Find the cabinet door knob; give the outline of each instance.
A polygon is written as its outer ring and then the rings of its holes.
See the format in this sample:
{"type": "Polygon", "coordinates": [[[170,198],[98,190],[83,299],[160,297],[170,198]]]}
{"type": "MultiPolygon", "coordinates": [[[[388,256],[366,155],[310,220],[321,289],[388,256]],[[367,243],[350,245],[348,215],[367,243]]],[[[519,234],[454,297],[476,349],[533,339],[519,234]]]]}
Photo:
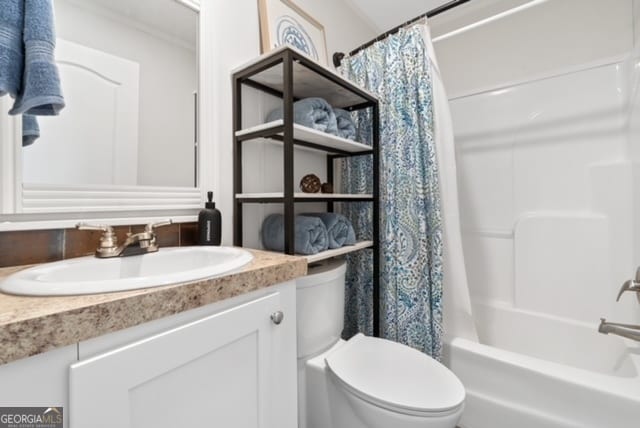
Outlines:
{"type": "Polygon", "coordinates": [[[272,313],[270,317],[273,323],[277,325],[278,325],[283,321],[284,317],[284,313],[281,311],[277,311],[273,313],[272,313]]]}

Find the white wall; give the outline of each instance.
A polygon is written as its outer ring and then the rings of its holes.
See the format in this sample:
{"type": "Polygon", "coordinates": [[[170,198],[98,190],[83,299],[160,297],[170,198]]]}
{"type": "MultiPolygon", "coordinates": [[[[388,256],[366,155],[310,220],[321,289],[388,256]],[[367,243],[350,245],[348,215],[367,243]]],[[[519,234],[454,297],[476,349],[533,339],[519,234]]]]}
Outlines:
{"type": "MultiPolygon", "coordinates": [[[[195,47],[190,48],[180,41],[160,37],[155,33],[144,28],[136,29],[121,20],[119,16],[102,12],[98,14],[94,8],[82,7],[73,1],[57,0],[55,4],[56,21],[58,37],[134,61],[140,64],[140,85],[138,167],[138,185],[194,186],[194,110],[193,93],[197,88],[197,61],[195,47]]],[[[194,23],[198,20],[194,12],[194,23]]],[[[90,124],[78,124],[86,127],[90,124]]]]}
{"type": "Polygon", "coordinates": [[[633,20],[634,42],[634,47],[637,47],[640,43],[640,1],[636,0],[632,1],[633,16],[633,20]]]}
{"type": "Polygon", "coordinates": [[[345,52],[353,49],[377,36],[379,32],[354,10],[349,3],[343,0],[297,0],[294,2],[324,25],[327,39],[328,60],[328,64],[332,64],[332,56],[334,52],[345,52]]]}
{"type": "MultiPolygon", "coordinates": [[[[573,67],[610,57],[624,55],[630,51],[632,42],[631,0],[550,0],[540,5],[436,43],[435,47],[444,81],[450,96],[454,97],[474,92],[481,88],[495,88],[510,83],[529,80],[532,76],[549,75],[568,67],[573,67]]],[[[431,23],[435,37],[453,28],[448,21],[464,24],[464,12],[462,8],[434,18],[431,23]],[[439,24],[441,18],[444,22],[439,24]]],[[[494,8],[507,1],[488,2],[494,8]]],[[[474,17],[483,15],[480,11],[474,12],[474,17]]]]}
{"type": "MultiPolygon", "coordinates": [[[[628,120],[628,150],[632,165],[632,187],[633,193],[629,198],[633,204],[633,218],[634,224],[632,237],[634,245],[633,252],[633,262],[634,266],[640,266],[640,0],[633,0],[634,42],[634,46],[630,57],[627,62],[629,102],[628,111],[629,115],[628,120]]],[[[635,306],[635,302],[626,295],[626,300],[627,304],[635,306]]]]}
{"type": "Polygon", "coordinates": [[[640,126],[640,31],[640,0],[633,0],[634,39],[634,45],[628,63],[628,71],[629,115],[629,130],[630,134],[629,145],[629,153],[631,158],[635,161],[640,161],[640,126]]]}
{"type": "Polygon", "coordinates": [[[450,95],[456,139],[464,244],[472,300],[499,303],[537,312],[595,324],[600,316],[625,321],[636,319],[638,314],[628,302],[615,304],[616,289],[635,272],[634,248],[633,177],[638,175],[629,157],[626,115],[628,82],[624,56],[631,50],[633,38],[630,0],[602,1],[551,0],[544,4],[438,43],[436,48],[444,80],[450,95]]]}
{"type": "MultiPolygon", "coordinates": [[[[215,142],[215,150],[210,161],[203,159],[206,165],[208,161],[216,165],[215,174],[217,207],[221,210],[223,218],[223,244],[232,244],[232,220],[233,206],[232,183],[232,124],[231,107],[232,103],[230,79],[231,70],[260,55],[260,49],[257,0],[220,0],[211,7],[205,5],[205,23],[215,30],[210,36],[215,59],[212,94],[215,100],[214,111],[218,112],[211,120],[212,138],[215,142]],[[241,22],[242,31],[238,30],[241,22]]],[[[339,0],[320,1],[300,0],[295,2],[325,26],[329,56],[336,50],[345,51],[375,36],[375,32],[339,0]]],[[[248,172],[245,176],[245,191],[282,190],[281,145],[248,143],[242,157],[249,159],[243,169],[248,172]]],[[[281,206],[255,206],[251,208],[247,205],[245,220],[245,245],[259,247],[258,234],[263,215],[274,210],[281,210],[281,206]]],[[[258,123],[275,103],[273,98],[258,98],[253,91],[246,90],[248,95],[253,93],[244,106],[254,105],[254,109],[245,108],[245,124],[258,123]]],[[[295,176],[298,181],[302,175],[314,171],[324,179],[325,167],[322,157],[311,158],[308,152],[302,152],[298,155],[295,176]]]]}

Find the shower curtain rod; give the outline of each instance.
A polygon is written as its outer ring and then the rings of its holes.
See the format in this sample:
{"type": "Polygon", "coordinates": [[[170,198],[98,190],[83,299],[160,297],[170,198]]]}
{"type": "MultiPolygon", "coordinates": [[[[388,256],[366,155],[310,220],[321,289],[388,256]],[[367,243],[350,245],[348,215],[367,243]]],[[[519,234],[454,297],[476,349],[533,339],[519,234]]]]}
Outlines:
{"type": "MultiPolygon", "coordinates": [[[[472,0],[453,0],[427,12],[400,25],[382,34],[357,48],[348,53],[351,56],[381,40],[385,39],[387,37],[396,33],[401,29],[425,18],[430,18],[468,2],[472,0]]],[[[335,52],[333,55],[333,63],[335,67],[340,66],[342,60],[345,56],[345,54],[341,52],[335,52]]]]}

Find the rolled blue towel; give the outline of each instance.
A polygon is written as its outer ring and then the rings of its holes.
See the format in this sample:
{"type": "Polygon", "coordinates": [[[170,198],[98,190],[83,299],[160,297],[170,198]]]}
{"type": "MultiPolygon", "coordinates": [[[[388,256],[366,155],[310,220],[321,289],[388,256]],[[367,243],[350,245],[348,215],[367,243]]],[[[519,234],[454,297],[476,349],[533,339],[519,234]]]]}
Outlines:
{"type": "MultiPolygon", "coordinates": [[[[322,221],[317,217],[295,216],[295,252],[299,254],[310,255],[326,250],[328,247],[328,239],[326,227],[322,221]]],[[[281,214],[271,214],[263,221],[261,234],[264,248],[269,250],[280,251],[284,251],[284,216],[281,214]]]]}
{"type": "MultiPolygon", "coordinates": [[[[57,115],[65,104],[62,94],[58,70],[54,56],[55,38],[52,0],[23,0],[24,4],[23,16],[24,22],[23,26],[20,30],[23,38],[23,47],[24,53],[20,88],[17,93],[16,100],[9,114],[57,115]]],[[[13,8],[14,13],[19,13],[19,9],[13,8]]]]}
{"type": "Polygon", "coordinates": [[[329,246],[332,249],[355,244],[356,240],[355,232],[351,223],[344,215],[337,213],[305,213],[304,216],[313,217],[317,217],[323,222],[327,229],[329,246]]]}
{"type": "Polygon", "coordinates": [[[350,112],[343,109],[334,108],[334,113],[336,116],[337,122],[338,136],[344,138],[352,140],[356,140],[356,127],[353,119],[350,112]]]}
{"type": "Polygon", "coordinates": [[[40,131],[38,123],[36,117],[31,115],[23,115],[22,120],[22,146],[25,147],[31,145],[37,139],[40,137],[40,131]]]}
{"type": "MultiPolygon", "coordinates": [[[[334,135],[338,134],[336,117],[332,108],[323,98],[313,97],[300,100],[293,104],[294,114],[294,123],[334,135]]],[[[266,122],[270,122],[275,120],[282,119],[284,114],[282,106],[272,111],[267,117],[266,122]]]]}

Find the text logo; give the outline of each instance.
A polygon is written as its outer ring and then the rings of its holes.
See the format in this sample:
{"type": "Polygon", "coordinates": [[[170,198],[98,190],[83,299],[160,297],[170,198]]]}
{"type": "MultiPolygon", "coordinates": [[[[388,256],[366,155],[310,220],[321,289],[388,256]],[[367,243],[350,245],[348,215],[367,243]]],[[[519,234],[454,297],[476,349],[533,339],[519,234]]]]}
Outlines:
{"type": "Polygon", "coordinates": [[[63,407],[0,407],[0,428],[63,428],[63,407]]]}

